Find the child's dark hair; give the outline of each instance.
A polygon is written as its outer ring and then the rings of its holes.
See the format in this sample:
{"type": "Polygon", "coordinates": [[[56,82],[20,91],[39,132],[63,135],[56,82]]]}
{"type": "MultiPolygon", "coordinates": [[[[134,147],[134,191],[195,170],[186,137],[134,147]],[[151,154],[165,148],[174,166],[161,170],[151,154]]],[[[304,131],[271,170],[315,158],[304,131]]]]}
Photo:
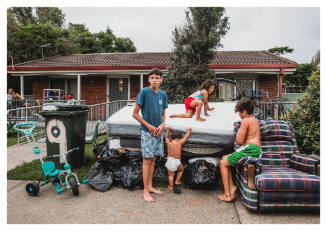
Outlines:
{"type": "Polygon", "coordinates": [[[177,139],[181,139],[182,137],[182,132],[177,130],[173,130],[171,135],[170,138],[172,140],[177,139]]]}
{"type": "Polygon", "coordinates": [[[235,112],[241,112],[241,113],[245,110],[246,110],[248,115],[253,114],[255,106],[256,106],[256,100],[251,100],[251,99],[247,97],[242,97],[237,103],[235,107],[235,112]]]}
{"type": "Polygon", "coordinates": [[[209,94],[209,89],[211,86],[215,86],[215,88],[217,87],[215,81],[211,79],[206,79],[201,85],[199,89],[198,90],[206,89],[209,94]]]}
{"type": "Polygon", "coordinates": [[[149,77],[154,74],[157,75],[159,75],[161,78],[163,76],[161,71],[157,68],[153,68],[149,73],[148,75],[149,77]]]}

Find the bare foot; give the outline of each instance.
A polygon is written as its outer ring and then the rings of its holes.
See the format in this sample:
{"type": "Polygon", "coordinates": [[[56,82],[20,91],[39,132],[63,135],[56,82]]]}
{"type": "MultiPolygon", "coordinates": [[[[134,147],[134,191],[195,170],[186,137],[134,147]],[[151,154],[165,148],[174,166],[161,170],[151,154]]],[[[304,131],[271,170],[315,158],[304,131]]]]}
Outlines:
{"type": "Polygon", "coordinates": [[[144,192],[143,195],[145,201],[148,202],[154,202],[154,200],[150,194],[149,192],[144,192]]]}
{"type": "Polygon", "coordinates": [[[200,117],[200,118],[195,119],[198,121],[205,121],[207,119],[204,119],[200,117]]]}
{"type": "Polygon", "coordinates": [[[154,187],[149,187],[149,192],[152,193],[158,194],[161,195],[163,194],[162,191],[161,191],[158,189],[152,188],[154,187]]]}
{"type": "Polygon", "coordinates": [[[172,191],[173,187],[167,186],[168,190],[172,191]]]}
{"type": "Polygon", "coordinates": [[[235,198],[236,192],[237,191],[237,187],[235,186],[230,190],[231,197],[234,201],[235,198]]]}
{"type": "Polygon", "coordinates": [[[234,199],[230,196],[226,196],[225,194],[220,194],[217,196],[218,198],[219,199],[226,202],[232,202],[233,200],[234,199]]]}

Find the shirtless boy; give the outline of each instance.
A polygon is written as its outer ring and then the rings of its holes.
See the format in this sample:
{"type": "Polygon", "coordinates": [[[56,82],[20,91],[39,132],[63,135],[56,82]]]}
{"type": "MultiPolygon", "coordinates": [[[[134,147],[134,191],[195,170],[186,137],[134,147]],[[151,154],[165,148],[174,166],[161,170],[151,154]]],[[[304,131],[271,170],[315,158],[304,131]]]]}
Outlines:
{"type": "Polygon", "coordinates": [[[186,134],[184,138],[182,138],[182,134],[180,131],[174,130],[172,133],[171,137],[169,137],[169,134],[172,128],[168,126],[165,138],[167,146],[168,155],[166,164],[165,165],[168,171],[168,176],[169,184],[168,189],[171,190],[175,189],[174,190],[175,193],[180,194],[181,192],[181,178],[184,170],[183,165],[182,165],[180,160],[181,156],[181,152],[182,146],[186,141],[189,137],[191,132],[191,128],[188,128],[186,134]],[[177,175],[176,177],[175,184],[173,184],[174,177],[177,170],[177,175]]]}
{"type": "Polygon", "coordinates": [[[261,153],[260,131],[259,122],[257,118],[255,118],[253,114],[255,103],[248,98],[243,98],[238,101],[235,107],[235,112],[238,112],[240,117],[242,121],[241,125],[237,133],[236,142],[242,146],[231,154],[224,156],[220,162],[220,170],[223,183],[224,187],[224,194],[219,194],[218,197],[221,200],[227,202],[232,202],[235,198],[235,194],[237,189],[232,180],[231,171],[231,167],[235,166],[242,157],[248,156],[259,157],[261,153]]]}

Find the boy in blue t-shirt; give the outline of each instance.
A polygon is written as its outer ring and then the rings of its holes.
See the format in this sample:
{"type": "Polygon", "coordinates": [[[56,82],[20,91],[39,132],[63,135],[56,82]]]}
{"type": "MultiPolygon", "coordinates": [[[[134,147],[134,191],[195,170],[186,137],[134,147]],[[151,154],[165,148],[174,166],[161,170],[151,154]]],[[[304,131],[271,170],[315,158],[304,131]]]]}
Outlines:
{"type": "Polygon", "coordinates": [[[164,143],[162,134],[165,126],[165,110],[168,106],[167,96],[165,92],[158,88],[163,80],[162,73],[159,69],[152,69],[148,76],[148,80],[151,86],[142,89],[138,95],[134,109],[133,116],[137,121],[141,123],[141,145],[143,161],[142,170],[143,174],[144,192],[143,196],[145,201],[150,202],[154,201],[150,193],[162,194],[162,192],[158,189],[153,188],[152,183],[155,162],[156,156],[164,156],[164,143]],[[138,114],[141,109],[142,117],[138,114]]]}

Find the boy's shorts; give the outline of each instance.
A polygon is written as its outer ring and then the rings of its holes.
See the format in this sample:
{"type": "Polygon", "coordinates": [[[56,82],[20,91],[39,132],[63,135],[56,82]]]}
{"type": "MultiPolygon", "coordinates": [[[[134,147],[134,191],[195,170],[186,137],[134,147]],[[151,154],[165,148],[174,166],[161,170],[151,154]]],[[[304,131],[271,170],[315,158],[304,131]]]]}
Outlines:
{"type": "Polygon", "coordinates": [[[168,170],[172,172],[176,172],[178,167],[181,163],[180,159],[177,159],[173,157],[169,157],[168,155],[167,160],[167,161],[165,165],[165,166],[168,170]]]}
{"type": "Polygon", "coordinates": [[[196,100],[192,97],[187,97],[189,98],[186,98],[184,103],[185,105],[186,111],[191,109],[192,111],[193,109],[194,114],[196,112],[196,108],[190,108],[190,103],[194,100],[196,100]]]}
{"type": "Polygon", "coordinates": [[[227,158],[228,163],[232,166],[235,166],[242,157],[248,156],[259,157],[261,153],[261,150],[259,146],[253,144],[249,144],[247,145],[239,148],[233,153],[229,156],[227,158]]]}
{"type": "Polygon", "coordinates": [[[163,133],[162,135],[157,137],[151,136],[151,133],[143,130],[141,130],[141,145],[142,157],[145,158],[152,158],[155,156],[163,156],[164,154],[164,150],[163,133]]]}

